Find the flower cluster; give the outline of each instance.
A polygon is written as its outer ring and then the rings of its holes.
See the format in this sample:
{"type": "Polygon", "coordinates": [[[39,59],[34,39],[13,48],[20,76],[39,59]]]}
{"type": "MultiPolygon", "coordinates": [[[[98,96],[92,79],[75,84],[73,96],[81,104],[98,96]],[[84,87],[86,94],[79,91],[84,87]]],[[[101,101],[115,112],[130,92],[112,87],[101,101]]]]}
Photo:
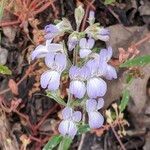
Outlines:
{"type": "Polygon", "coordinates": [[[80,5],[75,11],[75,16],[77,28],[74,32],[69,22],[67,19],[63,19],[62,21],[55,25],[51,24],[45,27],[45,31],[46,45],[40,45],[36,47],[32,54],[32,59],[44,57],[45,63],[48,68],[48,70],[41,75],[41,87],[49,90],[50,91],[55,91],[59,88],[62,72],[66,69],[68,57],[63,44],[59,42],[60,43],[52,43],[53,39],[57,36],[61,36],[67,32],[70,33],[67,43],[68,51],[76,51],[75,55],[73,59],[77,59],[77,63],[72,65],[69,69],[68,76],[70,77],[70,81],[68,91],[69,95],[71,95],[71,99],[68,95],[68,100],[67,107],[63,108],[62,115],[63,120],[60,124],[58,129],[61,134],[65,136],[70,136],[72,139],[76,134],[78,129],[77,124],[81,121],[82,115],[80,111],[74,111],[71,105],[70,101],[74,99],[78,99],[85,100],[84,106],[88,115],[88,121],[90,128],[99,128],[103,125],[104,119],[99,111],[104,105],[104,99],[102,98],[106,93],[107,89],[107,85],[104,79],[111,80],[117,78],[117,74],[115,68],[109,64],[109,60],[111,59],[112,55],[112,49],[109,45],[104,49],[100,49],[99,53],[94,52],[95,44],[95,40],[100,40],[105,42],[109,40],[110,33],[106,28],[100,27],[98,23],[94,23],[95,21],[94,13],[92,10],[89,14],[89,20],[88,18],[89,26],[83,32],[79,32],[81,22],[84,16],[84,10],[80,5]]]}

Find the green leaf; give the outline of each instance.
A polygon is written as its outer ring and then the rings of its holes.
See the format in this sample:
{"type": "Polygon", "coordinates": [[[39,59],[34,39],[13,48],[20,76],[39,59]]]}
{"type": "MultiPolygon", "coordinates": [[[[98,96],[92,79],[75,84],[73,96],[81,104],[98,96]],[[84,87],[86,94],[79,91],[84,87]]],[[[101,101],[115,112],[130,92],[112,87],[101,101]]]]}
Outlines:
{"type": "Polygon", "coordinates": [[[128,84],[132,82],[134,78],[132,74],[128,73],[126,77],[126,83],[128,84]]]}
{"type": "Polygon", "coordinates": [[[11,75],[12,73],[10,69],[6,66],[4,66],[0,64],[0,74],[2,74],[11,75]]]}
{"type": "Polygon", "coordinates": [[[128,67],[141,66],[145,65],[150,63],[150,55],[143,55],[145,56],[140,56],[127,61],[124,63],[119,66],[121,67],[128,67]]]}
{"type": "Polygon", "coordinates": [[[50,140],[48,142],[44,147],[43,150],[52,150],[54,148],[62,141],[63,137],[60,135],[55,135],[57,136],[52,136],[54,137],[50,140]]]}
{"type": "Polygon", "coordinates": [[[68,150],[72,142],[72,138],[70,137],[66,137],[68,136],[64,137],[63,138],[63,139],[60,144],[58,150],[68,150]]]}
{"type": "Polygon", "coordinates": [[[56,101],[58,103],[64,106],[68,105],[64,102],[64,101],[58,94],[58,92],[53,92],[47,91],[47,96],[52,99],[56,101]]]}
{"type": "Polygon", "coordinates": [[[85,12],[82,6],[80,5],[79,7],[75,9],[75,18],[77,26],[77,31],[79,28],[81,23],[84,16],[85,12]]]}
{"type": "Polygon", "coordinates": [[[104,4],[107,5],[108,5],[112,4],[116,2],[116,0],[105,0],[104,4]]]}
{"type": "Polygon", "coordinates": [[[123,96],[121,102],[119,106],[120,111],[123,112],[125,109],[128,103],[130,95],[129,96],[129,91],[128,90],[124,90],[123,92],[123,96]]]}
{"type": "Polygon", "coordinates": [[[79,125],[78,129],[78,133],[81,134],[85,133],[91,130],[90,129],[90,128],[88,124],[83,124],[79,125]]]}

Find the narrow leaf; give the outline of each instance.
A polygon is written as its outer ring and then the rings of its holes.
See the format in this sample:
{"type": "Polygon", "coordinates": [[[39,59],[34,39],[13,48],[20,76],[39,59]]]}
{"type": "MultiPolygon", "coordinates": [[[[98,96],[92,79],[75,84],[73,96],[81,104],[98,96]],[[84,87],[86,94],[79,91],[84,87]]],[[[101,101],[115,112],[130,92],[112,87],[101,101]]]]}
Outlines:
{"type": "Polygon", "coordinates": [[[82,6],[80,5],[79,7],[75,9],[75,18],[77,26],[78,29],[80,25],[84,16],[85,12],[82,6]]]}
{"type": "Polygon", "coordinates": [[[63,99],[59,96],[57,92],[51,92],[47,91],[47,96],[52,99],[56,101],[58,103],[64,106],[66,106],[66,104],[63,99]]]}
{"type": "Polygon", "coordinates": [[[140,56],[127,61],[124,63],[119,66],[121,67],[128,67],[141,66],[145,65],[150,63],[150,55],[143,55],[145,56],[140,56]]]}
{"type": "Polygon", "coordinates": [[[72,142],[72,139],[71,138],[66,136],[67,137],[63,137],[63,139],[60,144],[58,150],[68,150],[72,142]]]}
{"type": "Polygon", "coordinates": [[[121,102],[119,106],[121,112],[123,112],[128,104],[129,98],[130,97],[129,92],[128,90],[124,90],[123,92],[123,96],[121,102]]]}
{"type": "Polygon", "coordinates": [[[0,74],[2,74],[11,75],[12,73],[10,69],[6,66],[0,65],[0,74]]]}
{"type": "Polygon", "coordinates": [[[62,141],[63,137],[61,135],[57,135],[55,136],[50,140],[48,142],[44,147],[43,150],[52,150],[54,148],[62,141]]]}

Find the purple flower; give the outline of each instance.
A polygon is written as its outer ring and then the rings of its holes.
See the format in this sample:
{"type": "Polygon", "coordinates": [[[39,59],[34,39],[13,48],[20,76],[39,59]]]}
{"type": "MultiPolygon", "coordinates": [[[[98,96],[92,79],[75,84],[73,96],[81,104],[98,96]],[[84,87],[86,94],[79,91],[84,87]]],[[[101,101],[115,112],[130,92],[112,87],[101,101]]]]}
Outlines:
{"type": "Polygon", "coordinates": [[[78,41],[77,37],[69,37],[68,41],[67,45],[68,43],[68,47],[69,51],[71,51],[75,48],[78,43],[78,41]]]}
{"type": "Polygon", "coordinates": [[[105,66],[106,70],[104,74],[103,75],[106,79],[110,80],[118,78],[117,77],[117,73],[114,67],[108,64],[108,61],[111,59],[112,55],[112,48],[110,46],[106,49],[102,49],[100,52],[99,57],[100,55],[100,60],[105,66]]]}
{"type": "Polygon", "coordinates": [[[56,72],[58,71],[53,71],[49,70],[45,72],[41,75],[40,83],[42,88],[47,88],[52,91],[54,91],[58,89],[60,84],[60,73],[56,72]]]}
{"type": "Polygon", "coordinates": [[[109,30],[102,27],[100,27],[96,24],[92,24],[94,25],[91,25],[84,31],[89,35],[87,36],[91,38],[92,37],[97,40],[97,39],[101,40],[105,42],[109,40],[110,39],[110,35],[109,30]]]}
{"type": "Polygon", "coordinates": [[[100,109],[104,106],[104,100],[101,98],[99,98],[97,102],[95,99],[90,99],[86,101],[86,110],[88,114],[89,120],[88,122],[90,127],[91,128],[96,129],[94,128],[99,128],[103,125],[104,121],[104,120],[103,116],[97,111],[100,109]]]}
{"type": "Polygon", "coordinates": [[[54,91],[58,89],[60,84],[60,79],[61,73],[66,67],[67,62],[66,57],[66,55],[61,53],[48,53],[46,57],[45,58],[45,62],[47,66],[48,66],[50,70],[47,71],[42,74],[41,77],[40,81],[42,89],[43,88],[47,88],[52,91],[54,91]]]}
{"type": "Polygon", "coordinates": [[[86,91],[86,87],[84,82],[88,76],[89,75],[89,71],[87,69],[89,68],[85,67],[79,68],[75,66],[73,66],[70,68],[69,75],[71,79],[71,81],[69,87],[69,92],[75,96],[75,97],[80,99],[84,97],[86,91]]]}
{"type": "Polygon", "coordinates": [[[107,41],[110,39],[110,33],[108,29],[103,28],[99,28],[99,29],[96,36],[97,39],[101,40],[106,42],[107,41]]]}
{"type": "Polygon", "coordinates": [[[102,75],[104,71],[103,68],[104,69],[102,66],[103,69],[102,69],[100,68],[98,59],[92,59],[94,60],[89,60],[86,65],[89,69],[90,75],[87,81],[87,94],[89,97],[90,98],[95,98],[104,96],[107,90],[107,85],[105,81],[99,77],[99,74],[100,70],[102,75]]]}
{"type": "Polygon", "coordinates": [[[47,39],[52,39],[59,34],[60,31],[59,30],[57,26],[52,24],[48,24],[50,25],[46,25],[44,29],[45,33],[46,33],[45,38],[45,39],[49,40],[47,39]]]}
{"type": "Polygon", "coordinates": [[[86,38],[82,38],[80,41],[79,46],[80,44],[80,50],[79,54],[81,58],[87,57],[92,51],[91,50],[93,47],[95,43],[94,39],[89,38],[88,41],[86,38]]]}
{"type": "Polygon", "coordinates": [[[40,58],[44,57],[49,53],[53,53],[51,52],[55,53],[53,52],[63,51],[63,45],[61,44],[51,43],[52,40],[46,40],[46,45],[41,45],[37,46],[33,52],[32,51],[31,57],[33,61],[35,58],[40,58]]]}
{"type": "Polygon", "coordinates": [[[60,124],[58,128],[59,132],[64,136],[67,136],[65,135],[72,137],[70,138],[74,138],[75,134],[76,136],[77,130],[76,122],[79,122],[81,119],[82,115],[80,111],[74,111],[72,110],[74,109],[70,108],[67,107],[63,109],[62,114],[63,120],[60,124]]]}

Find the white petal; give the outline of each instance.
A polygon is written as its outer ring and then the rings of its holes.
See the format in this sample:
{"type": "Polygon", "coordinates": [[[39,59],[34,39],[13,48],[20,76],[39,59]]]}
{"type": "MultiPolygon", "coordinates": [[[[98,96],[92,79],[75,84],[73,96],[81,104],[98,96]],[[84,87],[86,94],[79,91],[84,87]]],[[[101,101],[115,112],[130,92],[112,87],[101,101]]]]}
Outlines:
{"type": "Polygon", "coordinates": [[[80,111],[76,111],[74,112],[72,118],[73,116],[72,120],[76,122],[79,122],[81,119],[82,115],[80,111]]]}
{"type": "Polygon", "coordinates": [[[63,45],[61,44],[52,43],[48,45],[47,44],[47,48],[49,52],[54,52],[63,51],[63,45]]]}
{"type": "Polygon", "coordinates": [[[33,61],[35,58],[40,58],[45,57],[48,52],[47,48],[45,47],[47,46],[40,45],[36,47],[34,51],[33,51],[31,55],[33,61]]]}
{"type": "Polygon", "coordinates": [[[97,101],[94,99],[90,99],[86,101],[86,111],[89,112],[96,111],[97,109],[97,101]]]}
{"type": "Polygon", "coordinates": [[[79,56],[80,54],[80,58],[84,58],[88,56],[92,51],[89,49],[80,49],[79,56]]]}
{"type": "Polygon", "coordinates": [[[71,118],[72,116],[73,111],[72,108],[66,107],[62,110],[62,115],[64,120],[65,119],[66,120],[71,118]]]}
{"type": "Polygon", "coordinates": [[[106,82],[100,78],[97,78],[96,77],[89,79],[87,82],[87,93],[90,98],[95,98],[104,96],[106,92],[107,88],[106,82]]]}
{"type": "Polygon", "coordinates": [[[97,110],[101,109],[104,105],[104,99],[103,98],[99,98],[98,101],[97,106],[97,110]]]}
{"type": "Polygon", "coordinates": [[[47,71],[45,72],[41,75],[40,82],[42,88],[47,88],[49,82],[51,78],[51,71],[47,71]]]}
{"type": "Polygon", "coordinates": [[[80,99],[83,98],[84,94],[85,95],[86,90],[85,83],[77,80],[73,81],[71,81],[69,88],[70,93],[74,95],[75,97],[80,99]]]}
{"type": "Polygon", "coordinates": [[[104,121],[104,117],[97,111],[93,112],[88,113],[89,119],[89,124],[90,128],[97,129],[95,128],[99,128],[103,125],[104,121]]]}
{"type": "Polygon", "coordinates": [[[117,79],[117,73],[114,67],[113,67],[109,65],[107,65],[107,69],[105,75],[104,73],[104,77],[108,80],[117,79]]]}
{"type": "Polygon", "coordinates": [[[55,53],[48,53],[45,58],[45,63],[47,66],[48,67],[52,69],[52,68],[54,64],[55,53]]]}
{"type": "Polygon", "coordinates": [[[64,136],[68,135],[69,136],[72,138],[76,135],[77,131],[77,127],[76,126],[73,122],[68,120],[65,120],[61,122],[58,128],[59,132],[64,136]]]}
{"type": "Polygon", "coordinates": [[[58,89],[60,84],[60,74],[56,71],[51,71],[50,77],[51,75],[51,77],[48,84],[48,88],[50,91],[54,91],[58,89]]]}

